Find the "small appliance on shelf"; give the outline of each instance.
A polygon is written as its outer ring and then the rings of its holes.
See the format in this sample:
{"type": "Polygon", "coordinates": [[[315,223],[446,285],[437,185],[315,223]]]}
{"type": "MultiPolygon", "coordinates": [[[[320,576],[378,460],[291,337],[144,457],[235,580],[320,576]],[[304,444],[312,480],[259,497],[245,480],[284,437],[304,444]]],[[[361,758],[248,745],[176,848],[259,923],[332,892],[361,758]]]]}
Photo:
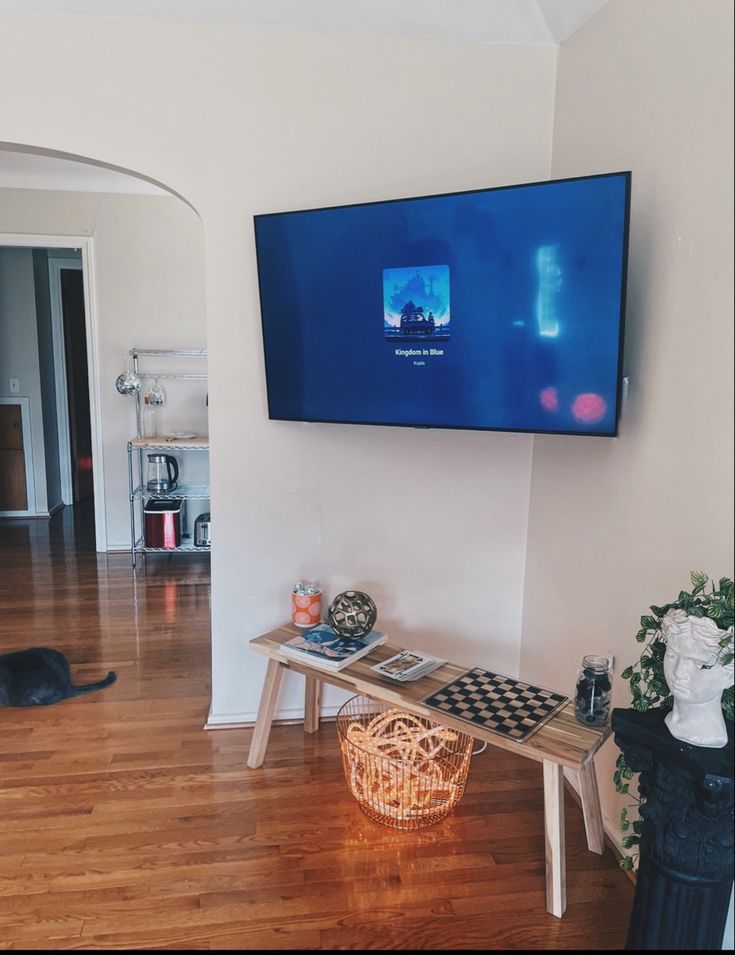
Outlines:
{"type": "Polygon", "coordinates": [[[211,523],[209,511],[196,516],[194,527],[194,544],[198,547],[207,547],[211,546],[211,523]]]}
{"type": "Polygon", "coordinates": [[[148,454],[148,471],[147,490],[152,493],[166,493],[174,491],[178,486],[179,469],[176,459],[171,455],[156,453],[148,454]]]}
{"type": "Polygon", "coordinates": [[[174,501],[155,499],[149,499],[144,506],[144,532],[145,546],[150,548],[173,549],[181,546],[181,533],[183,500],[174,501]]]}

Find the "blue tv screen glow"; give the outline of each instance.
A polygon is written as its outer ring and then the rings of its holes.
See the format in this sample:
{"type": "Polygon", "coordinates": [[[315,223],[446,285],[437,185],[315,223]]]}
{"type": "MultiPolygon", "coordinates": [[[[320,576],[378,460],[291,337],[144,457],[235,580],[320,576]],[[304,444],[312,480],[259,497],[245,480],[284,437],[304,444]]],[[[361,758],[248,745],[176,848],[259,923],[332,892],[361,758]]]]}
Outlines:
{"type": "Polygon", "coordinates": [[[451,194],[254,216],[269,413],[271,419],[286,420],[615,436],[619,412],[630,187],[630,172],[616,173],[451,194]]]}

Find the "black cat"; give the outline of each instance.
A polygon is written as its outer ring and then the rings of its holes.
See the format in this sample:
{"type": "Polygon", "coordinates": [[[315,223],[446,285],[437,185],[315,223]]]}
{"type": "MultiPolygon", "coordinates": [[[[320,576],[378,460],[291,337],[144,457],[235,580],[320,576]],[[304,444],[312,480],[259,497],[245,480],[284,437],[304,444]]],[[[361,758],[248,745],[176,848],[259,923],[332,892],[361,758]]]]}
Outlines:
{"type": "Polygon", "coordinates": [[[116,680],[116,674],[112,671],[101,681],[78,686],[72,684],[69,664],[64,654],[57,650],[43,647],[0,654],[0,705],[15,707],[52,704],[67,698],[83,694],[107,687],[116,680]]]}

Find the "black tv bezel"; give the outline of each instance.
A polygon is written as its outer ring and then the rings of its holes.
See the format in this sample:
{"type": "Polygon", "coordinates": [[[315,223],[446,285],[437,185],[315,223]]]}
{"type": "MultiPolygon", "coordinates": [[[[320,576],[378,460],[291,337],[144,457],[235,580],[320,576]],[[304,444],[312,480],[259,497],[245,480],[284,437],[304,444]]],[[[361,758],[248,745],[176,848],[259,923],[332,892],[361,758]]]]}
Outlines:
{"type": "Polygon", "coordinates": [[[280,421],[421,429],[529,434],[540,435],[566,435],[578,437],[618,437],[622,402],[623,368],[626,308],[632,170],[620,171],[527,182],[507,185],[416,196],[359,202],[257,214],[253,215],[253,224],[257,270],[262,342],[269,420],[280,421]],[[572,182],[610,178],[623,176],[625,183],[625,189],[621,276],[616,403],[614,428],[610,431],[582,431],[511,428],[496,428],[467,425],[425,424],[347,419],[277,416],[271,411],[271,385],[268,372],[268,363],[263,306],[261,264],[258,254],[257,222],[263,219],[313,212],[324,212],[364,206],[372,207],[386,204],[403,203],[428,199],[436,199],[572,182]]]}

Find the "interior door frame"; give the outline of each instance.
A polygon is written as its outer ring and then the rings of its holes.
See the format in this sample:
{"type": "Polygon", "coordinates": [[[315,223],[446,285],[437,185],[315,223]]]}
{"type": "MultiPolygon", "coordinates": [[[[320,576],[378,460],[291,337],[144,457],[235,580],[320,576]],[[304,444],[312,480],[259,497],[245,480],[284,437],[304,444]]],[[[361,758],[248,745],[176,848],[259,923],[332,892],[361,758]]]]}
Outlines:
{"type": "Polygon", "coordinates": [[[0,517],[33,517],[37,515],[33,459],[33,452],[30,399],[26,396],[12,395],[8,396],[0,396],[0,405],[21,405],[21,421],[23,432],[23,443],[26,486],[27,510],[0,510],[0,517]]]}
{"type": "MultiPolygon", "coordinates": [[[[94,505],[96,552],[107,552],[107,539],[105,505],[104,462],[102,434],[99,340],[99,327],[94,278],[94,241],[92,236],[0,233],[0,246],[53,249],[62,248],[77,248],[81,251],[88,367],[93,470],[94,505]]],[[[57,396],[59,392],[59,371],[55,371],[57,396]]],[[[66,409],[67,403],[65,394],[64,405],[66,409]]],[[[64,362],[64,385],[66,371],[64,362]]],[[[66,426],[68,430],[68,411],[66,426]]]]}
{"type": "Polygon", "coordinates": [[[61,269],[83,270],[83,265],[79,260],[54,257],[50,252],[48,258],[49,286],[53,347],[59,463],[62,502],[66,505],[73,505],[73,491],[68,398],[65,343],[61,289],[61,269]]]}

